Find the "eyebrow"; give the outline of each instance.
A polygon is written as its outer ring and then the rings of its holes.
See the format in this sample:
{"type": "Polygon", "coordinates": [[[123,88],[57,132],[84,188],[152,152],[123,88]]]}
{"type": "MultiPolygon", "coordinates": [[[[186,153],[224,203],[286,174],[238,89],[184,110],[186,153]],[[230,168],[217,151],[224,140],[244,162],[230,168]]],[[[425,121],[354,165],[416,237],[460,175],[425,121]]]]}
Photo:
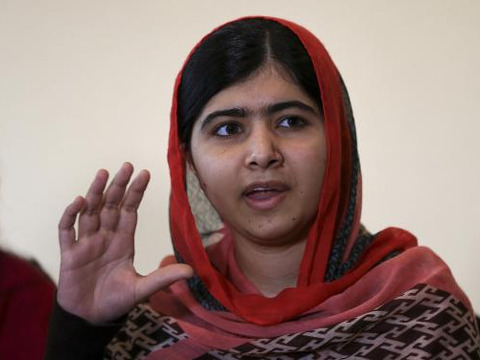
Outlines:
{"type": "MultiPolygon", "coordinates": [[[[288,101],[272,104],[262,111],[264,114],[269,115],[291,108],[295,108],[315,114],[316,113],[315,109],[308,105],[300,101],[296,100],[291,100],[293,101],[288,101]]],[[[221,117],[227,117],[242,118],[246,117],[248,111],[242,108],[231,108],[227,109],[215,111],[207,115],[203,120],[201,125],[201,129],[203,129],[212,121],[216,118],[221,117]]]]}
{"type": "Polygon", "coordinates": [[[297,108],[308,112],[315,113],[317,112],[310,106],[302,102],[297,100],[292,100],[294,101],[289,101],[277,103],[271,105],[267,107],[266,114],[269,115],[273,114],[273,113],[282,111],[286,109],[293,108],[297,108]]]}
{"type": "Polygon", "coordinates": [[[228,109],[215,111],[207,115],[202,122],[201,127],[201,129],[203,129],[213,120],[218,117],[231,117],[242,118],[246,116],[246,112],[245,109],[239,108],[230,108],[232,109],[228,109]]]}

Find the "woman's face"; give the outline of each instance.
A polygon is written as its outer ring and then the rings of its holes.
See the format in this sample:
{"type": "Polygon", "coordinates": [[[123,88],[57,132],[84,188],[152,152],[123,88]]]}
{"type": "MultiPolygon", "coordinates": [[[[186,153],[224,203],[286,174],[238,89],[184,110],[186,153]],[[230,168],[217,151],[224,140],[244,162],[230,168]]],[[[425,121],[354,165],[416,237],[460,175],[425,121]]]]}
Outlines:
{"type": "Polygon", "coordinates": [[[316,103],[291,78],[284,69],[277,65],[267,65],[246,80],[221,91],[208,102],[193,127],[189,158],[207,196],[221,217],[233,233],[235,239],[239,238],[265,245],[282,245],[304,239],[316,215],[326,160],[326,145],[322,117],[316,103]]]}

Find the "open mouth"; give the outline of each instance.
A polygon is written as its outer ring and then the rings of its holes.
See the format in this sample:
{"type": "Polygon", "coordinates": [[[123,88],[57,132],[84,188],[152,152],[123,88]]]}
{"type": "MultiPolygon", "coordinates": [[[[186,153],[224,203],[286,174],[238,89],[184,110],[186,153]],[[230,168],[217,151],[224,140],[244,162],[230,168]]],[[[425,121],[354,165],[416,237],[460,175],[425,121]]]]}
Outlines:
{"type": "Polygon", "coordinates": [[[290,189],[289,186],[282,182],[274,181],[268,181],[270,182],[253,183],[246,187],[243,193],[243,195],[247,201],[250,207],[259,210],[263,210],[270,209],[276,206],[284,197],[283,195],[290,189]]]}
{"type": "Polygon", "coordinates": [[[267,199],[280,193],[282,192],[278,189],[270,188],[259,187],[245,193],[245,196],[251,199],[258,200],[262,200],[267,199]]]}

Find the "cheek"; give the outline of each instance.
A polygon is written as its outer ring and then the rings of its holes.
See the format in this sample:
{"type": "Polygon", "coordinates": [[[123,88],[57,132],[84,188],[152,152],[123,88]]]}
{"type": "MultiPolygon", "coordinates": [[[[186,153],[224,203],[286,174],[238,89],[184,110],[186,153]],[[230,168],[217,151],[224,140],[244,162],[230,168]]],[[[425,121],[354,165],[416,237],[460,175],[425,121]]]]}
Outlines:
{"type": "Polygon", "coordinates": [[[201,157],[194,161],[196,174],[205,193],[214,206],[224,197],[233,191],[237,174],[235,164],[235,160],[231,157],[222,156],[218,154],[214,155],[209,155],[204,152],[201,157]]]}
{"type": "Polygon", "coordinates": [[[319,175],[323,174],[326,163],[326,146],[322,143],[312,142],[310,143],[306,142],[299,146],[296,147],[292,146],[291,148],[290,155],[290,159],[291,163],[295,165],[298,171],[303,173],[307,173],[319,175]]]}
{"type": "Polygon", "coordinates": [[[303,148],[299,151],[296,154],[291,160],[294,165],[296,170],[297,180],[301,185],[301,189],[302,195],[311,199],[315,198],[319,198],[322,186],[326,163],[326,155],[323,146],[312,146],[303,148]]]}

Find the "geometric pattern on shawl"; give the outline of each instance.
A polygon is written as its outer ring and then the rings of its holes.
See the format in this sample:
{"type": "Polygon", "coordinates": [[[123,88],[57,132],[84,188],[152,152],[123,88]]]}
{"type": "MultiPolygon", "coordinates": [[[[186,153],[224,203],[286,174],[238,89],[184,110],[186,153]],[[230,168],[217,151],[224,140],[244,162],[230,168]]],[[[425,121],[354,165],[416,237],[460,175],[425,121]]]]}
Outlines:
{"type": "MultiPolygon", "coordinates": [[[[362,359],[480,359],[479,334],[475,320],[464,305],[448,293],[421,283],[400,296],[368,313],[335,325],[271,338],[257,339],[228,350],[212,350],[196,359],[343,359],[347,358],[362,359]]],[[[142,305],[131,313],[127,322],[107,348],[106,359],[141,359],[149,353],[164,348],[189,337],[183,332],[174,319],[157,314],[147,305],[142,305]]]]}
{"type": "Polygon", "coordinates": [[[447,293],[425,285],[420,285],[410,290],[402,296],[375,310],[349,321],[343,322],[332,327],[323,328],[298,334],[282,336],[274,339],[260,339],[238,347],[227,352],[213,352],[207,356],[222,359],[239,359],[243,356],[255,358],[300,359],[344,359],[348,356],[359,359],[480,359],[479,340],[475,320],[464,306],[457,300],[447,293]]]}
{"type": "Polygon", "coordinates": [[[104,352],[104,359],[142,359],[153,351],[168,347],[180,341],[188,338],[188,335],[181,329],[176,320],[171,317],[164,316],[155,311],[145,302],[136,306],[128,315],[127,319],[120,330],[110,342],[107,346],[104,352]]]}

